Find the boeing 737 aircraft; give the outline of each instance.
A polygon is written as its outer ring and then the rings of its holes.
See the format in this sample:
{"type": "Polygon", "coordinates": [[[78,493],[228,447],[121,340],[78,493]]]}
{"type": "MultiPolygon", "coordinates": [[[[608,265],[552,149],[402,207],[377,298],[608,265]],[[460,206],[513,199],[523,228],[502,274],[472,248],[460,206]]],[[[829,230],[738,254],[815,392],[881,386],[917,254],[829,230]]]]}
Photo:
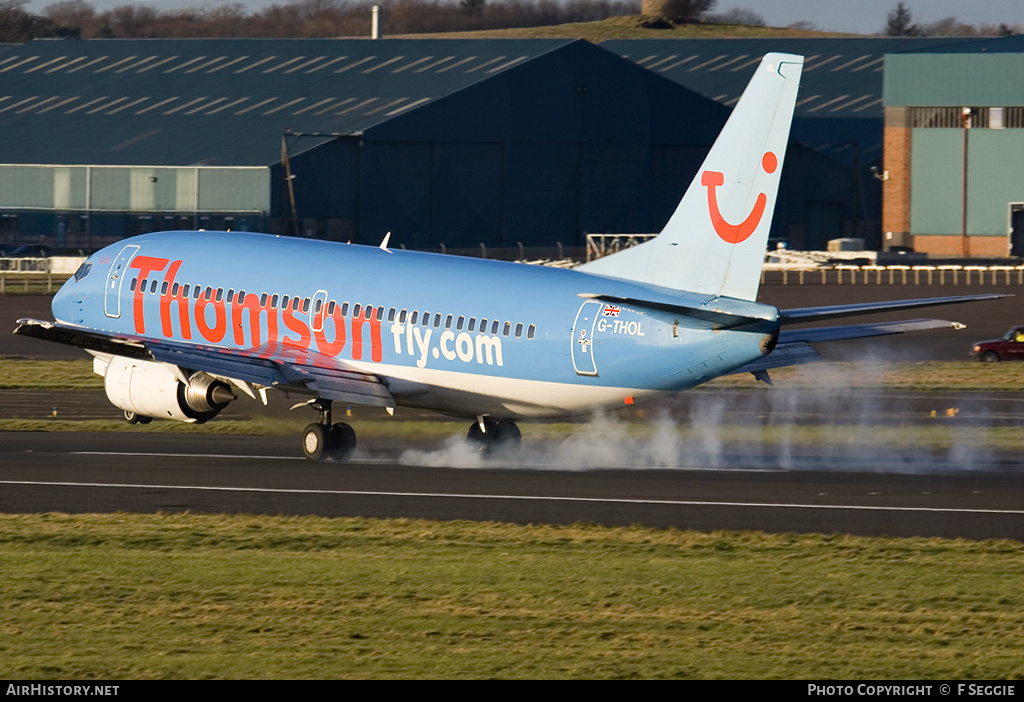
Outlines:
{"type": "Polygon", "coordinates": [[[768,369],[818,358],[810,343],[948,326],[948,321],[927,320],[780,331],[784,324],[999,296],[978,296],[786,310],[755,302],[803,61],[799,55],[767,54],[661,235],[641,245],[570,270],[389,249],[387,237],[378,248],[259,234],[199,231],[150,233],[116,243],[90,256],[52,300],[53,322],[20,319],[17,333],[81,347],[94,356],[94,371],[104,377],[107,396],[130,423],[158,418],[199,423],[213,418],[240,392],[265,399],[269,388],[306,398],[320,418],[303,431],[304,455],[315,460],[348,460],[357,442],[350,426],[332,421],[332,403],[424,408],[473,419],[468,437],[486,453],[501,445],[519,446],[518,419],[584,414],[593,409],[629,405],[679,392],[727,373],[750,372],[766,382],[768,369]]]}

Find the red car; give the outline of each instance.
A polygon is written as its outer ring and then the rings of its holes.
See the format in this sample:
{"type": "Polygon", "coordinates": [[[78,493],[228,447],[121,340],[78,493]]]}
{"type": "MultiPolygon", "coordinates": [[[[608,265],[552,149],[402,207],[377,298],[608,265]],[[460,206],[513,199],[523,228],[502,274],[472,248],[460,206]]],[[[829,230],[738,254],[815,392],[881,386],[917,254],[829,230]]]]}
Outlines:
{"type": "Polygon", "coordinates": [[[977,342],[972,346],[971,358],[987,362],[997,362],[1003,360],[1024,360],[1024,326],[1014,326],[1001,339],[977,342]]]}

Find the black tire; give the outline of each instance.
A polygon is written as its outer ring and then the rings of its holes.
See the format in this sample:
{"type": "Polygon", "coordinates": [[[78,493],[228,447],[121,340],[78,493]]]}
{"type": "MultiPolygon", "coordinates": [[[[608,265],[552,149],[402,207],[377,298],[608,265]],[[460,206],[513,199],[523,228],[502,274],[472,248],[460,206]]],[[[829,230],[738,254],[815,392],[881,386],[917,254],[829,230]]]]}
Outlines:
{"type": "Polygon", "coordinates": [[[329,427],[321,424],[310,424],[304,430],[302,436],[302,443],[304,455],[307,459],[315,461],[324,461],[328,458],[333,437],[329,427]]]}
{"type": "Polygon", "coordinates": [[[987,351],[981,355],[980,360],[983,362],[999,362],[1000,358],[997,352],[993,351],[987,351]]]}
{"type": "Polygon", "coordinates": [[[138,424],[148,424],[152,422],[152,418],[147,416],[138,414],[132,411],[124,410],[123,414],[125,422],[131,425],[138,424]]]}
{"type": "Polygon", "coordinates": [[[357,444],[355,432],[350,425],[343,423],[339,423],[333,425],[330,429],[331,439],[328,454],[329,460],[341,463],[348,462],[356,450],[357,444]]]}
{"type": "Polygon", "coordinates": [[[521,433],[518,427],[514,422],[506,420],[496,420],[485,417],[483,430],[478,421],[471,424],[467,433],[467,441],[484,457],[490,458],[513,455],[519,452],[521,444],[521,433]]]}

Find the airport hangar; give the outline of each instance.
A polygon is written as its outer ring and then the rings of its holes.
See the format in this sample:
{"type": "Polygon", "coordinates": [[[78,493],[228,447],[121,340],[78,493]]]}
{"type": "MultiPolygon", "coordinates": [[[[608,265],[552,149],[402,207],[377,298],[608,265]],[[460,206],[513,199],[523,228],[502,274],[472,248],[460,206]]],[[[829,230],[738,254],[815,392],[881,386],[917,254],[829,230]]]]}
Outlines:
{"type": "Polygon", "coordinates": [[[883,230],[889,243],[927,252],[962,257],[1024,256],[1024,87],[1018,77],[1024,73],[1024,37],[1016,36],[967,44],[929,47],[885,57],[885,141],[883,230]]]}
{"type": "Polygon", "coordinates": [[[0,47],[0,241],[47,241],[63,248],[94,248],[135,233],[181,228],[242,229],[375,244],[389,230],[394,244],[410,248],[460,250],[581,247],[586,233],[657,232],[670,215],[759,60],[768,50],[804,53],[808,59],[772,235],[796,248],[824,248],[828,239],[858,235],[877,247],[881,240],[880,185],[868,171],[881,161],[883,55],[965,41],[864,39],[608,41],[597,47],[581,40],[126,40],[40,41],[0,47]]]}

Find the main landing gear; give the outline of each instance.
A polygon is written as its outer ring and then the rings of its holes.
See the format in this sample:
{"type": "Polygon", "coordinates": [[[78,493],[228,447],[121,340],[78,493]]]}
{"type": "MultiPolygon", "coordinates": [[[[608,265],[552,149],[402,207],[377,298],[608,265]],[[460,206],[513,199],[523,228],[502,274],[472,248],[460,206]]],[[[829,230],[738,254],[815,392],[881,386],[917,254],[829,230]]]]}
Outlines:
{"type": "Polygon", "coordinates": [[[519,428],[514,422],[507,420],[499,420],[484,416],[480,418],[470,426],[467,435],[467,440],[483,457],[496,457],[504,455],[513,455],[519,451],[521,443],[521,434],[519,428]]]}
{"type": "Polygon", "coordinates": [[[321,398],[308,404],[320,412],[320,422],[308,425],[303,431],[302,440],[304,454],[307,459],[319,461],[347,462],[356,450],[356,436],[352,427],[344,423],[332,424],[331,400],[321,398]]]}

